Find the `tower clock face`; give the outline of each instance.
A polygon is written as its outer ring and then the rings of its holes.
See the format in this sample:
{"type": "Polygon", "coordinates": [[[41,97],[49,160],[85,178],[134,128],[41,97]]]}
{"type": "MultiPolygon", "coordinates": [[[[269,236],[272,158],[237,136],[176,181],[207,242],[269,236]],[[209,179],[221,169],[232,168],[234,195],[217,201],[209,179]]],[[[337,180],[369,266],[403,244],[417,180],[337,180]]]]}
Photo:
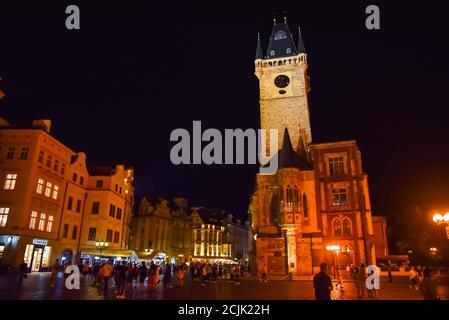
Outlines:
{"type": "Polygon", "coordinates": [[[274,80],[274,84],[279,88],[284,88],[288,86],[290,82],[290,78],[288,76],[284,75],[278,75],[274,80]]]}

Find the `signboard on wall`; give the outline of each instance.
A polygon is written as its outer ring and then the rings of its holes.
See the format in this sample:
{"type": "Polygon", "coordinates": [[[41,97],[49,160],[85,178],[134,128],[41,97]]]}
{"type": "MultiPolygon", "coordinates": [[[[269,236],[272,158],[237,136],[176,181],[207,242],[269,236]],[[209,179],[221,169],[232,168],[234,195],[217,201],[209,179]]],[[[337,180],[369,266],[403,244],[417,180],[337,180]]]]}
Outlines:
{"type": "Polygon", "coordinates": [[[41,245],[46,246],[48,244],[48,240],[40,239],[33,239],[32,243],[35,245],[41,245]]]}

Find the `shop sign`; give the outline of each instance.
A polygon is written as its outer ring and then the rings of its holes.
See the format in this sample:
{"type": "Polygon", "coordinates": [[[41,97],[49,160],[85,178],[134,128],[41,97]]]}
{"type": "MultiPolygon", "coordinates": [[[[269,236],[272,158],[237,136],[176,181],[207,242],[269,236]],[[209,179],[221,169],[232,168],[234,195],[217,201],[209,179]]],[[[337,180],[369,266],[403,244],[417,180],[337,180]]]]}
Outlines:
{"type": "Polygon", "coordinates": [[[41,245],[46,246],[48,244],[48,240],[40,239],[33,239],[32,243],[35,245],[41,245]]]}

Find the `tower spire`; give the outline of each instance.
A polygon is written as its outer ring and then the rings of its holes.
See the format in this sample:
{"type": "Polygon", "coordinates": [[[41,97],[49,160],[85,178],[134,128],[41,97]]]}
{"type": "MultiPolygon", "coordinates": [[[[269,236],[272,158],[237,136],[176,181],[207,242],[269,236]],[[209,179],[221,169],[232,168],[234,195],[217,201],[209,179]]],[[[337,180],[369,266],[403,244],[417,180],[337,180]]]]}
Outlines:
{"type": "Polygon", "coordinates": [[[255,59],[257,60],[258,59],[263,59],[263,53],[261,45],[260,37],[260,33],[258,33],[258,38],[257,42],[256,55],[255,59]]]}
{"type": "Polygon", "coordinates": [[[298,25],[298,44],[297,49],[298,53],[305,53],[305,48],[302,38],[300,27],[298,25]]]}

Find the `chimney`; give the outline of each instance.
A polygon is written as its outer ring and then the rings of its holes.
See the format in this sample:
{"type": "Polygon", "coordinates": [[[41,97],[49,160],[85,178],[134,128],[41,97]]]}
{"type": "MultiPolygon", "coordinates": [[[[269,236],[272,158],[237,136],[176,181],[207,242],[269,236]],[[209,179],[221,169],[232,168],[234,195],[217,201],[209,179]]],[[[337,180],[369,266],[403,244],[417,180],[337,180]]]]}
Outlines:
{"type": "Polygon", "coordinates": [[[44,130],[45,132],[50,133],[51,125],[51,120],[47,119],[41,119],[37,120],[33,120],[32,125],[33,128],[44,130]]]}

